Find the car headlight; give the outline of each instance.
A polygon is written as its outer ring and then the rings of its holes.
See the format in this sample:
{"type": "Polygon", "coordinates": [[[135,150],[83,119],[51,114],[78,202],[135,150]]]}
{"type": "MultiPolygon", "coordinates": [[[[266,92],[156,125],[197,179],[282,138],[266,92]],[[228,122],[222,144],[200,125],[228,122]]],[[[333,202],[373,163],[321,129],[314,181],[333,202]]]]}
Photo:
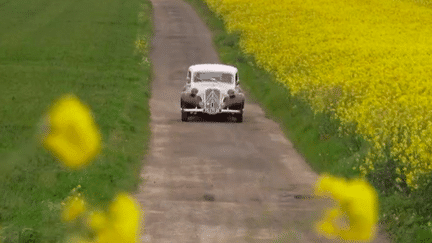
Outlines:
{"type": "Polygon", "coordinates": [[[231,98],[235,96],[235,91],[233,89],[229,89],[227,92],[227,94],[230,96],[228,97],[232,97],[231,98]]]}
{"type": "Polygon", "coordinates": [[[191,90],[191,96],[194,97],[198,94],[198,89],[194,88],[191,90]]]}

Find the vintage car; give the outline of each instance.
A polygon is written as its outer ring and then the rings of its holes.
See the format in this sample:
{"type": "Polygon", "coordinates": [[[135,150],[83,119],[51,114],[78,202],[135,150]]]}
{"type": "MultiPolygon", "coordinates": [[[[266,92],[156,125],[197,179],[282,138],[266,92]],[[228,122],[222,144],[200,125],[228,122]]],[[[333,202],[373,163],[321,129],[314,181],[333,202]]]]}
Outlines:
{"type": "Polygon", "coordinates": [[[181,94],[180,107],[181,105],[181,117],[182,121],[187,121],[189,116],[196,114],[207,114],[214,115],[223,113],[227,113],[232,116],[235,117],[237,122],[243,122],[243,115],[245,98],[239,86],[239,77],[237,68],[229,65],[217,64],[197,64],[189,67],[186,78],[187,82],[181,94]]]}

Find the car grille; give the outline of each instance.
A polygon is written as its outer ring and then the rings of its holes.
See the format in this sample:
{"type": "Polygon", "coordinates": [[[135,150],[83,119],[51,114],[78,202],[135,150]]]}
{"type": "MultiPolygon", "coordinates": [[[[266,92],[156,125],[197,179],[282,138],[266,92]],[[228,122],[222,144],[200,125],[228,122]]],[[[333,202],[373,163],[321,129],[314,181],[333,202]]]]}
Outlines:
{"type": "Polygon", "coordinates": [[[207,89],[205,93],[205,112],[211,114],[217,114],[220,108],[220,91],[217,89],[207,89]]]}

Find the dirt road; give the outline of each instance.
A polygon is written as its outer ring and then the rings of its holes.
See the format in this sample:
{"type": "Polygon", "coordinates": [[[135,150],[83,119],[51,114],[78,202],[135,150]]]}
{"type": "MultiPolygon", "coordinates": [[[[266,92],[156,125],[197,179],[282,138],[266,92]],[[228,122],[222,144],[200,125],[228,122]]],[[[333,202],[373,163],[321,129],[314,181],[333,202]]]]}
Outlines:
{"type": "Polygon", "coordinates": [[[246,100],[244,123],[202,121],[181,123],[179,105],[180,92],[185,83],[186,71],[189,65],[200,63],[220,63],[219,58],[212,45],[210,32],[189,5],[179,0],[152,0],[154,7],[155,34],[152,44],[151,60],[155,74],[152,88],[151,111],[151,121],[152,136],[150,150],[142,176],[147,181],[142,186],[136,196],[145,211],[145,229],[142,234],[142,242],[273,242],[278,239],[282,242],[328,242],[318,238],[311,230],[313,221],[318,217],[321,201],[296,199],[295,195],[308,194],[317,176],[310,169],[289,141],[285,139],[278,125],[265,117],[264,113],[258,105],[246,100]]]}

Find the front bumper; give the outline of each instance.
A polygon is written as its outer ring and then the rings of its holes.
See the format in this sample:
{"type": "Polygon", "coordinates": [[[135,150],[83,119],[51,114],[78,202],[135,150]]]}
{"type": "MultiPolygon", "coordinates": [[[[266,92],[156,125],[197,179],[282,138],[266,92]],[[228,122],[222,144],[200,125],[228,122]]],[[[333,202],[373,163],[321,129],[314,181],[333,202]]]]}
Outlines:
{"type": "MultiPolygon", "coordinates": [[[[203,113],[208,113],[204,111],[206,110],[202,108],[191,108],[193,109],[183,108],[185,109],[181,109],[181,111],[186,112],[203,113]]],[[[240,110],[236,110],[224,109],[219,109],[218,113],[216,114],[221,113],[241,113],[244,111],[240,110]]]]}

